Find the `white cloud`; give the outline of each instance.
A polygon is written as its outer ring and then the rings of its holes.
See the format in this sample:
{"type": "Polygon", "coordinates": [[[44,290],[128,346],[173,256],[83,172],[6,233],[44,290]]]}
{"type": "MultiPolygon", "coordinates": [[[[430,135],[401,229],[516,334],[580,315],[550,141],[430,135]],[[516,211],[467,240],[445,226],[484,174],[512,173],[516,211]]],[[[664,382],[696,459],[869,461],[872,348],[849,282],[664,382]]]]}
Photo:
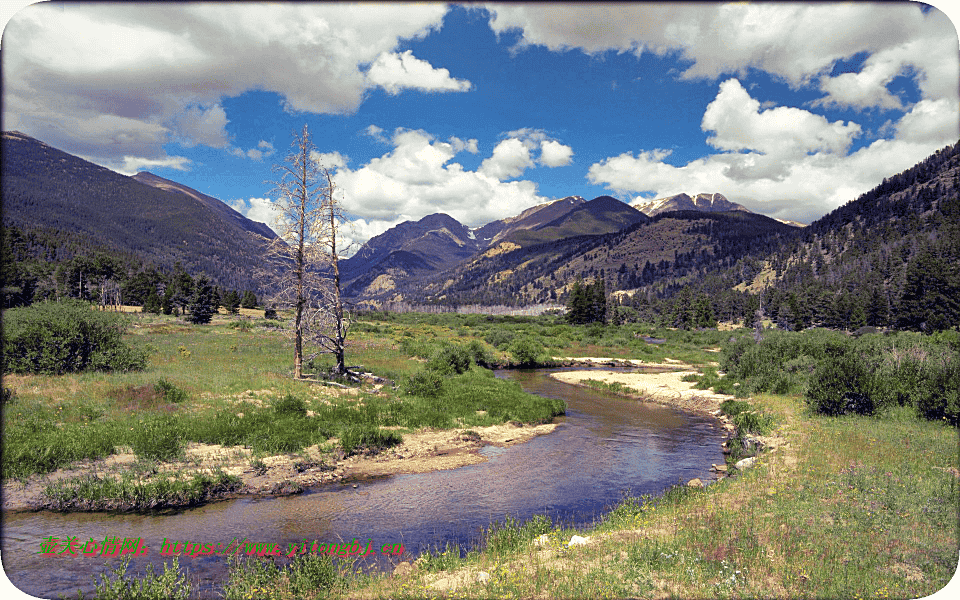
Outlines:
{"type": "Polygon", "coordinates": [[[255,197],[248,200],[239,199],[228,203],[233,209],[242,214],[249,219],[263,223],[269,226],[273,229],[278,212],[274,208],[274,201],[269,198],[257,198],[255,197]]]}
{"type": "Polygon", "coordinates": [[[736,78],[720,83],[718,95],[706,108],[701,126],[704,131],[713,131],[714,135],[705,140],[711,145],[726,152],[750,151],[750,154],[731,156],[731,176],[738,178],[782,178],[788,172],[792,163],[811,153],[828,153],[842,155],[846,153],[854,138],[860,134],[861,128],[855,123],[830,122],[822,116],[794,107],[779,107],[762,110],[760,102],[752,98],[736,78]]]}
{"type": "Polygon", "coordinates": [[[552,140],[545,140],[541,142],[541,155],[538,163],[548,167],[557,167],[569,165],[572,161],[573,151],[571,147],[552,140]]]}
{"type": "Polygon", "coordinates": [[[128,155],[156,161],[164,158],[163,145],[176,140],[229,149],[221,100],[255,89],[278,93],[289,111],[348,115],[357,109],[372,84],[430,89],[453,85],[458,88],[470,85],[412,56],[391,55],[401,40],[416,39],[439,27],[448,7],[437,4],[356,5],[332,3],[190,3],[171,5],[159,3],[38,3],[19,11],[4,29],[2,61],[5,123],[66,151],[86,155],[101,164],[117,168],[128,155]],[[379,59],[392,56],[404,70],[393,79],[371,80],[366,70],[379,59]]]}
{"type": "Polygon", "coordinates": [[[750,69],[760,69],[799,87],[812,84],[822,77],[822,90],[828,94],[824,102],[864,107],[871,106],[893,107],[895,98],[884,87],[905,65],[915,68],[923,98],[957,98],[956,83],[960,69],[957,59],[957,32],[948,18],[935,8],[924,14],[919,3],[702,3],[578,4],[524,4],[490,5],[490,26],[497,35],[511,30],[520,32],[519,46],[540,45],[555,51],[578,49],[591,54],[609,51],[673,55],[689,63],[682,78],[716,78],[726,74],[745,76],[750,69]],[[828,75],[837,62],[861,52],[871,54],[862,73],[830,79],[828,75]]]}
{"type": "Polygon", "coordinates": [[[891,128],[897,133],[894,139],[881,139],[848,154],[851,140],[860,132],[856,123],[829,122],[818,115],[796,108],[780,107],[762,111],[759,102],[748,95],[735,79],[721,85],[717,98],[706,110],[702,128],[716,132],[709,140],[718,149],[730,151],[711,155],[678,166],[668,162],[672,151],[662,149],[618,155],[593,164],[586,175],[592,183],[604,185],[621,195],[662,197],[679,193],[719,192],[753,210],[774,216],[809,222],[876,186],[885,177],[913,166],[916,162],[956,139],[948,131],[958,132],[958,116],[954,105],[945,100],[920,102],[891,128]]]}
{"type": "MultiPolygon", "coordinates": [[[[356,231],[350,238],[362,242],[404,220],[417,220],[432,213],[443,212],[472,227],[521,212],[525,209],[549,200],[538,195],[536,183],[528,181],[502,181],[479,168],[476,172],[465,170],[461,164],[452,160],[462,151],[470,152],[476,141],[472,140],[468,143],[439,141],[426,131],[401,129],[394,130],[391,140],[394,149],[384,155],[373,159],[357,169],[342,167],[337,170],[334,181],[343,192],[345,210],[357,218],[356,231]]],[[[507,148],[520,142],[515,140],[507,148]]]]}
{"type": "Polygon", "coordinates": [[[336,151],[324,153],[314,151],[311,154],[311,159],[322,167],[333,170],[346,166],[350,159],[336,151]]]}
{"type": "Polygon", "coordinates": [[[172,119],[172,124],[182,145],[189,147],[200,144],[216,148],[225,148],[229,143],[229,136],[225,129],[228,121],[224,110],[218,103],[206,108],[199,106],[188,106],[179,114],[172,119]]]}
{"type": "Polygon", "coordinates": [[[191,162],[187,157],[173,156],[156,159],[152,159],[130,156],[124,156],[116,170],[120,173],[126,175],[134,175],[139,172],[144,170],[160,168],[170,168],[182,171],[188,171],[191,162]]]}
{"type": "Polygon", "coordinates": [[[530,150],[521,140],[514,138],[501,141],[494,149],[493,155],[482,162],[480,166],[480,172],[490,177],[500,180],[510,179],[518,177],[528,168],[535,165],[530,154],[530,150]]]}
{"type": "Polygon", "coordinates": [[[412,55],[412,51],[408,50],[401,54],[391,53],[384,53],[380,55],[367,72],[367,76],[373,84],[381,87],[389,93],[394,95],[407,88],[433,92],[457,91],[461,92],[471,90],[471,83],[467,81],[451,78],[448,70],[444,68],[435,68],[427,62],[416,58],[412,55]]]}
{"type": "Polygon", "coordinates": [[[478,154],[479,151],[478,146],[478,140],[476,139],[462,140],[454,136],[449,139],[449,141],[453,148],[455,153],[458,153],[462,151],[466,151],[472,154],[478,154]]]}

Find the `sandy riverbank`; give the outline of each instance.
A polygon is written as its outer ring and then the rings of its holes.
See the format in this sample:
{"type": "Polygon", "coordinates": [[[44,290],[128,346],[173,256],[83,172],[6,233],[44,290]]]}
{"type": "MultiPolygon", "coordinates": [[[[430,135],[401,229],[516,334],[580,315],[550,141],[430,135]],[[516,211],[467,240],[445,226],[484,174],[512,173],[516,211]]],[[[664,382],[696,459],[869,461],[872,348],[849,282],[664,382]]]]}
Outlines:
{"type": "MultiPolygon", "coordinates": [[[[249,495],[286,495],[306,487],[339,482],[349,483],[371,477],[449,469],[487,461],[478,451],[485,445],[510,446],[553,431],[557,424],[525,425],[504,424],[485,427],[433,431],[429,430],[404,434],[402,443],[377,454],[345,457],[338,450],[323,452],[319,446],[312,446],[297,454],[269,456],[260,459],[266,468],[266,472],[256,472],[250,449],[193,443],[187,446],[183,461],[159,464],[141,477],[143,482],[173,474],[191,476],[196,473],[212,474],[218,470],[239,477],[242,483],[239,490],[228,493],[222,497],[249,495]]],[[[97,461],[83,461],[70,468],[28,478],[26,482],[12,481],[3,483],[2,510],[34,510],[47,507],[43,491],[48,483],[63,479],[95,475],[99,477],[117,477],[136,468],[137,460],[132,452],[122,452],[97,461]]]]}
{"type": "MultiPolygon", "coordinates": [[[[582,386],[584,380],[594,380],[606,383],[617,383],[636,391],[629,396],[677,407],[681,409],[718,415],[721,402],[734,397],[729,395],[718,394],[709,390],[694,389],[694,383],[683,381],[683,377],[698,372],[688,365],[677,362],[653,364],[636,361],[636,366],[656,367],[664,370],[657,372],[619,372],[599,370],[581,371],[569,371],[552,373],[551,377],[563,382],[582,386]]],[[[588,359],[596,363],[602,363],[605,359],[588,359]]]]}

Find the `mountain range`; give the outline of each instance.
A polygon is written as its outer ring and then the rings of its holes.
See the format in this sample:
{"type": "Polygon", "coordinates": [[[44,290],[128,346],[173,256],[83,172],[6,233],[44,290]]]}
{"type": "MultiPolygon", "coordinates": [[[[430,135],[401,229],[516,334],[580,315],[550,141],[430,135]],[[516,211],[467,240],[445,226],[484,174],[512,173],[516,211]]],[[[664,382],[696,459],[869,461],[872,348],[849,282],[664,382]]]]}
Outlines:
{"type": "MultiPolygon", "coordinates": [[[[718,193],[682,194],[629,204],[605,195],[588,201],[576,195],[537,206],[473,229],[442,213],[400,224],[366,242],[356,254],[340,262],[344,293],[357,306],[379,307],[399,302],[421,305],[527,305],[537,303],[563,303],[574,281],[602,278],[618,298],[669,298],[676,291],[693,286],[713,298],[728,317],[753,313],[745,298],[762,292],[770,316],[799,325],[821,322],[841,327],[862,322],[879,323],[916,294],[918,265],[931,266],[940,278],[923,289],[938,290],[937,302],[949,308],[960,294],[960,199],[960,153],[954,144],[806,227],[796,227],[749,210],[718,193]]],[[[126,177],[63,152],[18,132],[3,132],[2,162],[3,225],[26,233],[16,234],[35,260],[59,263],[90,250],[137,258],[143,265],[168,269],[178,262],[191,274],[204,273],[226,288],[260,290],[261,276],[276,267],[262,261],[267,246],[276,236],[266,225],[249,220],[215,198],[148,172],[126,177]]]]}

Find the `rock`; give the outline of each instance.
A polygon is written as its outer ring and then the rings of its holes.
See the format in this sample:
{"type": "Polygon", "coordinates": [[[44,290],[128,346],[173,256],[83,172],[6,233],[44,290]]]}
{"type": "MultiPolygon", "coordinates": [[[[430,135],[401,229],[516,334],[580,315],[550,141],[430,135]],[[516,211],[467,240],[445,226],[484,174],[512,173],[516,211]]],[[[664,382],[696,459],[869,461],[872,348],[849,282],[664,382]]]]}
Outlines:
{"type": "Polygon", "coordinates": [[[487,572],[481,571],[477,574],[476,579],[478,583],[484,584],[488,583],[490,579],[490,575],[487,572]]]}
{"type": "Polygon", "coordinates": [[[726,464],[722,465],[720,465],[712,464],[712,470],[723,473],[727,472],[728,468],[726,464]]]}
{"type": "Polygon", "coordinates": [[[756,461],[756,457],[748,457],[750,458],[745,458],[739,461],[735,465],[736,469],[740,470],[744,470],[754,466],[756,461]]]}
{"type": "Polygon", "coordinates": [[[573,535],[568,543],[568,547],[578,546],[587,544],[589,540],[589,537],[584,537],[576,535],[573,535]]]}
{"type": "Polygon", "coordinates": [[[412,574],[416,570],[414,566],[409,562],[404,561],[398,564],[395,568],[393,572],[394,576],[400,577],[405,576],[412,574]]]}
{"type": "Polygon", "coordinates": [[[695,488],[703,488],[704,486],[703,482],[698,478],[696,478],[691,480],[686,484],[688,487],[695,488]]]}
{"type": "Polygon", "coordinates": [[[542,534],[533,541],[534,547],[544,547],[549,546],[550,542],[549,534],[542,534]]]}

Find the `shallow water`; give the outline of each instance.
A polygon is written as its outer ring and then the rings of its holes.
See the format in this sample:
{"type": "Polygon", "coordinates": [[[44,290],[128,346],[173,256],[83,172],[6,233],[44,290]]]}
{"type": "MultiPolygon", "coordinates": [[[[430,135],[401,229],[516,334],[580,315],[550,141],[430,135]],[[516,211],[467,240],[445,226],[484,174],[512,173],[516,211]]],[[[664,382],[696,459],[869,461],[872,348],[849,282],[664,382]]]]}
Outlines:
{"type": "MultiPolygon", "coordinates": [[[[232,539],[278,543],[285,551],[291,543],[334,542],[358,539],[365,548],[370,543],[378,553],[384,544],[404,544],[406,561],[426,548],[443,548],[448,541],[469,548],[490,523],[508,516],[525,520],[536,514],[548,514],[556,522],[589,524],[625,495],[656,494],[671,485],[697,477],[709,480],[711,463],[723,463],[720,447],[724,435],[715,419],[687,414],[664,406],[623,399],[610,394],[564,384],[550,378],[548,370],[498,372],[499,376],[516,379],[530,392],[566,400],[568,409],[555,432],[509,448],[485,447],[481,451],[489,461],[448,471],[394,476],[353,486],[334,485],[317,488],[298,496],[225,501],[171,515],[58,514],[49,511],[4,515],[2,556],[4,570],[12,582],[27,593],[46,598],[93,592],[92,574],[102,573],[118,564],[118,558],[52,557],[39,554],[41,542],[48,537],[103,540],[107,536],[143,539],[150,552],[132,561],[130,572],[142,573],[147,564],[163,562],[160,551],[164,539],[230,545],[232,539]]],[[[224,557],[181,557],[180,564],[203,597],[217,597],[216,586],[226,572],[224,557]]],[[[399,557],[379,556],[380,563],[397,562],[399,557]]]]}

